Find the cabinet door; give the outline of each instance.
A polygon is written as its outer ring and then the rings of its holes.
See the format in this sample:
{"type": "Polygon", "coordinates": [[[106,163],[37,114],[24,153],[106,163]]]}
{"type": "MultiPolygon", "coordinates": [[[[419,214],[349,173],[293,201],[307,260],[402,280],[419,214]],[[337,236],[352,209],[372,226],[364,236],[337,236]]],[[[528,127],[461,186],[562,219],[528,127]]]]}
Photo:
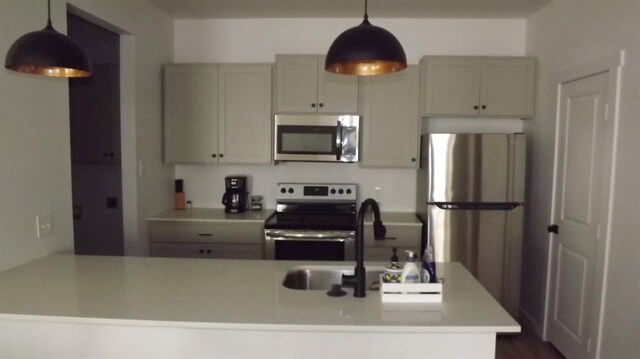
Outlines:
{"type": "Polygon", "coordinates": [[[318,65],[317,56],[313,55],[277,55],[276,58],[276,112],[298,112],[313,113],[317,112],[318,65]]]}
{"type": "Polygon", "coordinates": [[[220,65],[218,75],[219,113],[218,142],[218,157],[220,162],[231,163],[271,163],[271,65],[220,65]]]}
{"type": "Polygon", "coordinates": [[[120,97],[119,84],[120,68],[116,65],[104,65],[94,64],[92,77],[70,79],[69,84],[70,99],[72,103],[70,110],[72,159],[74,163],[120,163],[120,97]]]}
{"type": "Polygon", "coordinates": [[[193,162],[198,163],[217,162],[212,156],[217,153],[217,114],[217,65],[169,65],[164,68],[164,153],[166,162],[193,162]]]}
{"type": "Polygon", "coordinates": [[[535,83],[535,60],[531,58],[487,58],[482,63],[480,100],[481,114],[486,115],[522,117],[532,117],[534,113],[535,83]]]}
{"type": "Polygon", "coordinates": [[[480,64],[476,57],[444,57],[425,57],[421,63],[423,73],[422,78],[424,90],[423,107],[423,114],[432,116],[478,115],[479,105],[480,75],[480,64]]]}
{"type": "Polygon", "coordinates": [[[345,114],[354,113],[358,113],[358,76],[333,74],[324,70],[325,56],[320,56],[317,58],[318,68],[318,112],[329,113],[340,113],[345,114]]]}
{"type": "Polygon", "coordinates": [[[262,259],[262,246],[254,244],[209,244],[187,243],[152,243],[151,248],[151,256],[156,257],[191,258],[204,258],[227,259],[262,259]]]}
{"type": "MultiPolygon", "coordinates": [[[[372,224],[366,223],[364,227],[364,245],[366,249],[373,248],[387,248],[388,250],[389,258],[391,255],[391,248],[407,248],[415,252],[420,258],[422,254],[420,253],[422,230],[422,225],[402,225],[390,224],[386,225],[387,232],[386,235],[389,239],[381,240],[374,240],[373,229],[372,224]]],[[[398,251],[399,256],[405,254],[398,251]]]]}
{"type": "Polygon", "coordinates": [[[362,166],[398,167],[418,168],[417,159],[419,155],[419,67],[410,65],[406,70],[393,74],[381,76],[372,76],[364,78],[364,104],[362,124],[363,131],[362,166]]]}

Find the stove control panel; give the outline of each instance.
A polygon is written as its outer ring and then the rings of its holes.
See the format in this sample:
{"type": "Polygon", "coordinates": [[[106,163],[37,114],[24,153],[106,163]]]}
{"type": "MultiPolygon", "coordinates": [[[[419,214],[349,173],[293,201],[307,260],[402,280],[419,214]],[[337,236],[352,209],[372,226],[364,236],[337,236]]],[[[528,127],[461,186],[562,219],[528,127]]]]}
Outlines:
{"type": "Polygon", "coordinates": [[[323,183],[319,184],[315,183],[280,183],[277,185],[276,198],[279,201],[284,200],[317,201],[357,201],[357,184],[329,184],[323,183]]]}

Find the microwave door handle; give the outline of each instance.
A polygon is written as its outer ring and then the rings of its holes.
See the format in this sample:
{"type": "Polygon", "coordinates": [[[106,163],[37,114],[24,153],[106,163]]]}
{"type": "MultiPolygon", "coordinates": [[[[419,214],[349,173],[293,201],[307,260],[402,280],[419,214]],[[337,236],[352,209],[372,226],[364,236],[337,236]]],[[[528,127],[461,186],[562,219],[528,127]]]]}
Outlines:
{"type": "Polygon", "coordinates": [[[342,129],[341,122],[337,120],[336,141],[336,146],[337,150],[336,155],[336,160],[340,162],[342,155],[342,129]]]}

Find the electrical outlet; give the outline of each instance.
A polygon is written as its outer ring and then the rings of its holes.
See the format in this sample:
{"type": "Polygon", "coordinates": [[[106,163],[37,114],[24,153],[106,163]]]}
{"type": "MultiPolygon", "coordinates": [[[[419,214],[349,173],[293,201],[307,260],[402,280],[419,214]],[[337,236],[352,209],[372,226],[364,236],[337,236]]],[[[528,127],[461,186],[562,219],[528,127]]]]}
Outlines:
{"type": "Polygon", "coordinates": [[[36,216],[36,230],[37,238],[41,238],[43,237],[52,235],[54,232],[54,228],[53,215],[50,213],[40,216],[36,216]]]}

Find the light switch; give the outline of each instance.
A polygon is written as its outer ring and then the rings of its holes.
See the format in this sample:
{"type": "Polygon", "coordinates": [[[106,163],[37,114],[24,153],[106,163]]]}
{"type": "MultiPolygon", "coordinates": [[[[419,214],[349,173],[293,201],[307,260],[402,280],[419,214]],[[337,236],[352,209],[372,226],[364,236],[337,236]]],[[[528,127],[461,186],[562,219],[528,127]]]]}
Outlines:
{"type": "Polygon", "coordinates": [[[53,216],[50,212],[48,214],[36,216],[36,230],[37,238],[41,238],[43,237],[52,235],[54,232],[54,227],[53,216]]]}

